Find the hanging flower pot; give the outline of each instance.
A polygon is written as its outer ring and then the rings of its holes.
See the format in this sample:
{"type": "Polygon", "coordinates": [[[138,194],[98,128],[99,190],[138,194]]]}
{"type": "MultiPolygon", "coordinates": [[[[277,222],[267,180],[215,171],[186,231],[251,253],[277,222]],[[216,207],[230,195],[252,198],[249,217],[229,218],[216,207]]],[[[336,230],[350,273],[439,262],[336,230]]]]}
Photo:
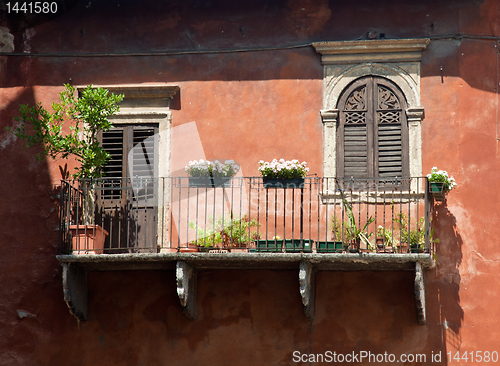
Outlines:
{"type": "Polygon", "coordinates": [[[234,160],[225,160],[223,164],[220,160],[209,161],[205,161],[202,159],[199,161],[190,161],[188,166],[185,167],[185,170],[189,176],[189,186],[194,188],[205,187],[213,188],[222,186],[225,187],[229,186],[231,178],[237,173],[240,167],[234,160]]]}
{"type": "Polygon", "coordinates": [[[306,162],[301,163],[297,160],[286,161],[283,159],[278,160],[274,159],[271,163],[262,161],[259,162],[259,170],[263,177],[263,184],[265,188],[304,188],[304,178],[309,170],[306,166],[306,162]]]}
{"type": "Polygon", "coordinates": [[[435,167],[433,167],[430,174],[427,175],[429,183],[429,191],[435,201],[444,201],[446,193],[452,190],[456,185],[454,178],[449,176],[447,172],[442,170],[439,170],[435,167]]]}
{"type": "Polygon", "coordinates": [[[304,186],[304,178],[277,178],[263,177],[263,184],[265,188],[303,188],[304,186]]]}
{"type": "Polygon", "coordinates": [[[207,188],[224,187],[228,187],[230,183],[231,178],[229,177],[224,178],[204,177],[189,177],[189,186],[195,188],[204,188],[209,187],[207,188]]]}
{"type": "Polygon", "coordinates": [[[445,193],[444,182],[430,182],[430,192],[432,195],[435,201],[444,201],[445,197],[445,193]]]}

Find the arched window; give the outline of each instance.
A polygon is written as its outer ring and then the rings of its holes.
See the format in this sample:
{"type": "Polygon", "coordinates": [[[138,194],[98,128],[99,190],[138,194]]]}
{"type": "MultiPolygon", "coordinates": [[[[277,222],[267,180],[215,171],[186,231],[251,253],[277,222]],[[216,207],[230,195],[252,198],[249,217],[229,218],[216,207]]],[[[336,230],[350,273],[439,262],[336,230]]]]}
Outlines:
{"type": "Polygon", "coordinates": [[[339,121],[337,128],[337,178],[382,178],[409,177],[409,147],[408,126],[405,113],[406,107],[405,98],[397,86],[385,78],[373,76],[367,76],[356,80],[346,87],[338,101],[339,121]]]}

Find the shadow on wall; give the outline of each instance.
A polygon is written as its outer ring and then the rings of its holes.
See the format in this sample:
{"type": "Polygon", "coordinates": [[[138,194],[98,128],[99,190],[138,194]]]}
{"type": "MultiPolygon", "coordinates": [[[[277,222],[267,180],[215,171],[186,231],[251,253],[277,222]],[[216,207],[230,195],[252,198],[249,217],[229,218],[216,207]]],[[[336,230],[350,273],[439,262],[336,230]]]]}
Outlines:
{"type": "Polygon", "coordinates": [[[435,205],[432,214],[432,219],[436,235],[441,241],[437,244],[437,250],[438,266],[436,270],[436,281],[439,311],[439,321],[442,331],[442,339],[447,348],[447,352],[452,351],[459,350],[461,345],[461,337],[460,330],[464,316],[464,312],[460,304],[460,290],[461,278],[459,268],[462,261],[462,251],[463,241],[457,229],[457,222],[455,216],[447,209],[446,201],[442,203],[435,205]]]}

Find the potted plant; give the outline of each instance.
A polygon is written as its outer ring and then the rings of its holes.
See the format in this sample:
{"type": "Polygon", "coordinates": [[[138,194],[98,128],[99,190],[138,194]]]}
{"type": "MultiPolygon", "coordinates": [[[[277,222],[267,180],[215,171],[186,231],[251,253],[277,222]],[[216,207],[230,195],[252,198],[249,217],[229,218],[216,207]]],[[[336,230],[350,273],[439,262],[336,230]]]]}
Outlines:
{"type": "Polygon", "coordinates": [[[190,242],[198,247],[200,251],[206,251],[217,248],[224,248],[233,251],[247,251],[250,244],[257,240],[259,235],[252,229],[261,225],[255,220],[249,220],[246,216],[240,219],[229,216],[220,217],[216,220],[209,218],[203,228],[194,222],[189,222],[189,227],[196,231],[196,239],[190,242]]]}
{"type": "MultiPolygon", "coordinates": [[[[409,221],[405,213],[400,213],[397,218],[392,219],[399,225],[400,239],[401,245],[402,247],[404,243],[409,246],[411,253],[420,253],[424,252],[425,248],[425,222],[424,217],[421,217],[418,222],[418,223],[414,229],[409,228],[409,221]]],[[[432,228],[429,237],[429,242],[430,244],[439,242],[439,239],[433,239],[433,230],[432,228]]]]}
{"type": "Polygon", "coordinates": [[[350,242],[349,251],[354,252],[359,252],[360,246],[362,240],[368,247],[373,249],[371,244],[368,238],[374,233],[364,234],[368,226],[376,220],[370,216],[362,229],[361,227],[361,223],[359,229],[356,223],[355,217],[353,213],[352,208],[348,201],[344,197],[343,199],[344,206],[346,210],[346,214],[348,218],[346,229],[350,242]]]}
{"type": "Polygon", "coordinates": [[[316,252],[321,253],[342,253],[348,247],[345,247],[343,240],[347,238],[348,234],[346,230],[347,225],[344,221],[344,224],[340,223],[336,216],[332,216],[330,224],[332,235],[332,240],[321,240],[315,241],[316,245],[316,252]]]}
{"type": "Polygon", "coordinates": [[[26,141],[27,147],[38,146],[42,147],[42,153],[37,155],[40,161],[46,156],[55,159],[73,157],[80,163],[72,177],[80,180],[78,190],[83,196],[83,204],[81,221],[70,223],[68,228],[72,234],[73,250],[77,251],[102,253],[102,248],[107,232],[99,226],[94,223],[94,211],[95,193],[93,189],[93,179],[101,177],[103,167],[111,156],[99,145],[98,134],[102,131],[108,131],[111,127],[111,123],[108,118],[119,110],[119,102],[123,99],[123,95],[115,95],[102,88],[95,88],[91,85],[79,91],[78,96],[74,87],[66,83],[64,90],[60,94],[60,102],[51,104],[54,111],[50,112],[39,103],[31,107],[24,105],[20,105],[20,115],[14,119],[20,124],[16,129],[7,128],[18,137],[26,141]]]}
{"type": "Polygon", "coordinates": [[[396,247],[397,243],[397,242],[394,238],[392,232],[388,229],[380,225],[379,225],[377,229],[377,236],[376,240],[377,248],[377,252],[392,252],[395,250],[392,248],[396,247]]]}
{"type": "Polygon", "coordinates": [[[189,177],[189,186],[194,187],[212,187],[225,186],[229,181],[239,170],[239,165],[233,160],[225,160],[223,164],[220,160],[208,161],[201,159],[198,161],[194,160],[189,162],[185,169],[189,177]]]}
{"type": "Polygon", "coordinates": [[[265,188],[269,188],[273,187],[278,188],[304,188],[304,178],[309,170],[306,166],[306,162],[301,163],[296,159],[289,161],[273,159],[273,161],[269,162],[260,161],[258,169],[263,177],[263,184],[265,188]]]}
{"type": "Polygon", "coordinates": [[[435,201],[444,201],[446,192],[447,193],[450,191],[457,185],[453,177],[450,177],[447,172],[442,170],[438,170],[437,167],[433,167],[430,174],[427,175],[429,183],[429,189],[435,201]]]}

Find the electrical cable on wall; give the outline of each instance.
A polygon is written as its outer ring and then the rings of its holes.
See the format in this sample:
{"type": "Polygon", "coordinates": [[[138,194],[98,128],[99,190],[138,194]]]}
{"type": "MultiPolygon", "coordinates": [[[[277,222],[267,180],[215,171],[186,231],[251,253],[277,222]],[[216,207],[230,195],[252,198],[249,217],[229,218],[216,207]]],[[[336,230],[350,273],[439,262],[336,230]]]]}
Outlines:
{"type": "MultiPolygon", "coordinates": [[[[136,57],[145,56],[173,56],[192,55],[215,54],[250,52],[273,51],[286,50],[310,47],[313,43],[301,44],[285,46],[248,48],[212,50],[187,50],[169,51],[149,52],[115,53],[101,53],[97,52],[89,53],[67,53],[61,52],[39,53],[17,52],[0,52],[0,56],[43,57],[128,57],[132,56],[136,57]]],[[[413,39],[447,40],[457,40],[467,39],[500,42],[500,36],[488,35],[455,34],[457,35],[445,35],[425,37],[417,37],[413,39]]],[[[314,42],[323,42],[320,40],[314,42]]]]}

